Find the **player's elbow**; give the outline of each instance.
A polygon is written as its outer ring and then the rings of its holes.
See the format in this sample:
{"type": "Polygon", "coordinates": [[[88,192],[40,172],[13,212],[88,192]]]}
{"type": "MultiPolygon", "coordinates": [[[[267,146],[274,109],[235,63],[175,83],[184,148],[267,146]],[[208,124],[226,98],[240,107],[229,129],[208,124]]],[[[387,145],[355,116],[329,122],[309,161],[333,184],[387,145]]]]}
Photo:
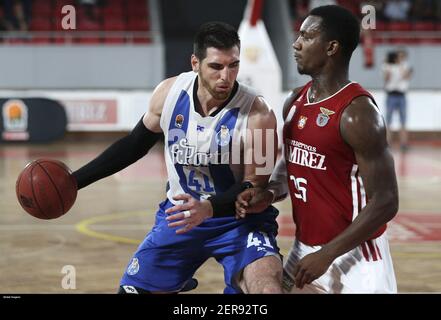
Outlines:
{"type": "Polygon", "coordinates": [[[384,216],[387,221],[389,221],[393,219],[396,215],[398,211],[399,207],[399,203],[398,190],[390,190],[392,191],[385,192],[383,195],[383,200],[382,198],[384,216]]]}

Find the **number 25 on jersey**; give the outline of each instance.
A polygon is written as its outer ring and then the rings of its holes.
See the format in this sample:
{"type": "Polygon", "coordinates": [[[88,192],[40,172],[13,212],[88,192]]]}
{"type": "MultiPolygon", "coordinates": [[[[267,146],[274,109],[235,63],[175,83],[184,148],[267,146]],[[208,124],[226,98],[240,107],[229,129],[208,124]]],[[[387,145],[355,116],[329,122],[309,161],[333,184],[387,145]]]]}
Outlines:
{"type": "Polygon", "coordinates": [[[297,178],[292,175],[290,175],[290,180],[293,181],[294,185],[298,192],[296,193],[294,193],[294,195],[297,199],[301,199],[302,201],[306,203],[307,201],[307,188],[306,190],[307,180],[304,178],[297,178]]]}

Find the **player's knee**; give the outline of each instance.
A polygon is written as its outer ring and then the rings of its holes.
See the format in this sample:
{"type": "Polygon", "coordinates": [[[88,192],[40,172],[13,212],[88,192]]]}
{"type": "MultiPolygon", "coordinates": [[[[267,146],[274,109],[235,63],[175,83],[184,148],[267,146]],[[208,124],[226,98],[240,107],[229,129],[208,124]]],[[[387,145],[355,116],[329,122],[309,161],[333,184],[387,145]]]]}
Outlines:
{"type": "Polygon", "coordinates": [[[276,275],[270,276],[261,276],[260,278],[248,279],[244,281],[244,289],[245,287],[244,293],[255,294],[274,294],[283,293],[282,284],[281,278],[276,275]]]}
{"type": "Polygon", "coordinates": [[[262,289],[262,293],[265,294],[279,294],[283,293],[282,287],[281,284],[275,283],[274,284],[270,284],[263,287],[262,289]]]}

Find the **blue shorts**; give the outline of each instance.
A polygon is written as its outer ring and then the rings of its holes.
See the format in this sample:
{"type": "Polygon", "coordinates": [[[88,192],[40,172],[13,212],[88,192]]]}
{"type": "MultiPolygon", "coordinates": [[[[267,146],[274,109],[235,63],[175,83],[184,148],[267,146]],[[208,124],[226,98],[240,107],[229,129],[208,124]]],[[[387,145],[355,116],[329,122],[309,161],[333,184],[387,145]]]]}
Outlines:
{"type": "Polygon", "coordinates": [[[399,113],[399,117],[401,126],[404,127],[406,123],[407,118],[406,105],[406,98],[404,94],[397,94],[389,93],[387,94],[386,105],[386,122],[389,127],[390,125],[392,120],[392,116],[395,111],[399,113]]]}
{"type": "Polygon", "coordinates": [[[242,293],[237,283],[238,277],[247,265],[260,258],[270,255],[279,255],[276,239],[278,225],[276,221],[278,210],[273,207],[268,207],[263,213],[250,215],[243,219],[236,219],[235,217],[215,218],[208,219],[185,234],[179,235],[175,234],[176,228],[169,228],[167,224],[165,210],[173,205],[168,199],[159,205],[159,209],[156,214],[156,221],[151,231],[140,245],[129,263],[119,285],[126,285],[138,287],[150,291],[161,291],[166,292],[179,291],[207,259],[213,257],[223,266],[226,286],[223,293],[242,293]]]}

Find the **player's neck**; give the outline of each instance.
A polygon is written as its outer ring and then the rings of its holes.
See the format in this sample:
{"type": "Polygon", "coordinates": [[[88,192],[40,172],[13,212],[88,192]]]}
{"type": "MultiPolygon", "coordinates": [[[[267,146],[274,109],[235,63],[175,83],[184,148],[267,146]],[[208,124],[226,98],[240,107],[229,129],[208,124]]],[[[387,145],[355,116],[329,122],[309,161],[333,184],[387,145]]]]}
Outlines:
{"type": "Polygon", "coordinates": [[[204,114],[204,115],[208,115],[224,104],[224,102],[229,99],[218,100],[216,99],[206,90],[200,90],[200,88],[197,92],[197,97],[199,101],[201,109],[204,114]]]}
{"type": "Polygon", "coordinates": [[[196,81],[193,90],[193,95],[195,106],[195,110],[204,117],[207,116],[214,116],[222,110],[231,100],[234,96],[238,89],[238,84],[239,83],[235,82],[234,86],[229,96],[225,99],[220,100],[213,97],[208,90],[207,90],[196,81]]]}
{"type": "Polygon", "coordinates": [[[342,88],[349,83],[350,83],[347,70],[341,70],[341,69],[334,72],[324,72],[318,75],[312,76],[312,84],[310,90],[310,102],[316,102],[325,99],[339,91],[342,88]]]}

